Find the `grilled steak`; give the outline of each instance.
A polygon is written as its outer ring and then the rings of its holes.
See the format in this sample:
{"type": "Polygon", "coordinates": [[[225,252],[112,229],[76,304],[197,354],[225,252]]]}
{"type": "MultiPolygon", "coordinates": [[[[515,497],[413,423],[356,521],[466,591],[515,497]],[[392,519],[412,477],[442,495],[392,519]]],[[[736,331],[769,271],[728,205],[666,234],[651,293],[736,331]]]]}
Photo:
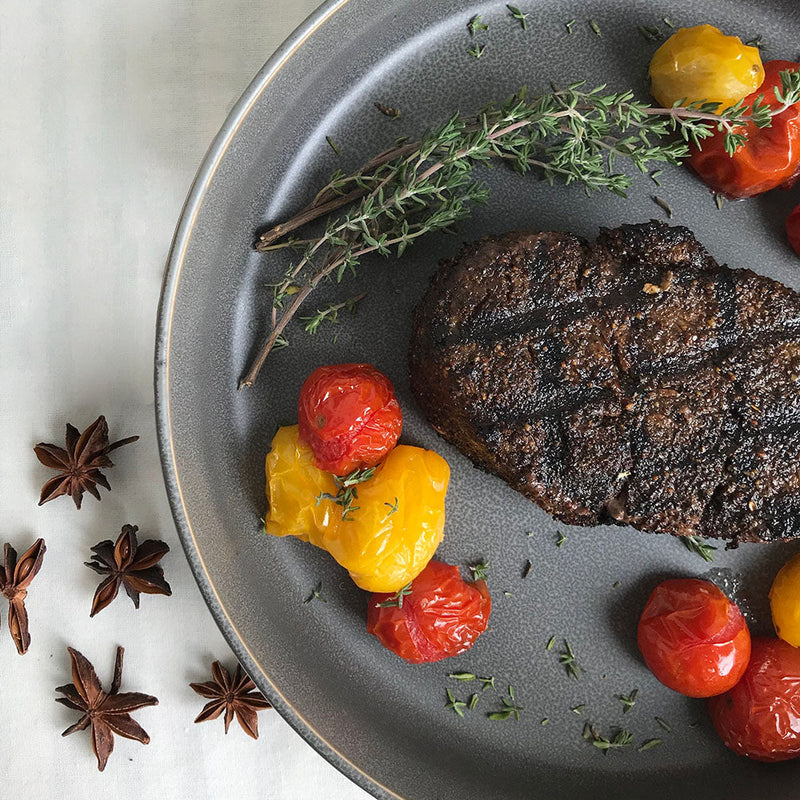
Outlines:
{"type": "Polygon", "coordinates": [[[800,295],[785,286],[750,271],[718,266],[687,229],[654,222],[602,231],[594,244],[563,232],[513,233],[484,239],[463,249],[456,259],[443,263],[416,311],[410,354],[411,386],[431,425],[478,465],[495,474],[562,522],[578,525],[629,524],[642,530],[729,539],[732,543],[800,537],[800,295]]]}

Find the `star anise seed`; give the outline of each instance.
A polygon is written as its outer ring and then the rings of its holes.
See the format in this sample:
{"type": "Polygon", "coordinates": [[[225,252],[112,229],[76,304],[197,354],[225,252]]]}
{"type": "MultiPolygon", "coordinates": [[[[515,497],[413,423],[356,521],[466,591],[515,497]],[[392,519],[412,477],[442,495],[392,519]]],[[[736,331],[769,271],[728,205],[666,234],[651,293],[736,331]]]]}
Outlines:
{"type": "Polygon", "coordinates": [[[117,650],[114,677],[108,694],[103,689],[92,665],[79,651],[67,647],[71,658],[73,683],[55,689],[64,696],[55,700],[70,708],[83,712],[83,716],[78,721],[63,732],[62,737],[91,726],[92,747],[97,759],[99,771],[103,771],[114,746],[114,734],[146,744],[150,741],[148,734],[132,718],[129,712],[159,703],[156,697],[136,692],[119,693],[122,675],[124,648],[120,646],[117,650]]]}
{"type": "Polygon", "coordinates": [[[99,574],[108,575],[98,587],[95,593],[90,616],[92,617],[111,603],[117,595],[122,585],[138,610],[140,593],[171,595],[171,588],[164,578],[163,568],[156,563],[169,551],[168,544],[158,540],[147,540],[139,544],[136,535],[138,527],[125,524],[116,542],[105,540],[91,548],[94,554],[91,561],[84,564],[99,574]]]}
{"type": "Polygon", "coordinates": [[[101,499],[97,485],[102,486],[110,491],[111,487],[100,469],[114,466],[108,455],[114,449],[138,440],[138,435],[109,444],[107,423],[105,417],[101,415],[82,434],[68,422],[66,426],[66,449],[47,443],[39,443],[34,448],[37,457],[42,464],[61,473],[46,482],[41,491],[39,506],[62,495],[70,495],[79,510],[85,490],[97,499],[101,499]]]}
{"type": "Polygon", "coordinates": [[[40,569],[46,548],[44,540],[40,538],[17,560],[16,550],[7,542],[4,547],[4,568],[0,570],[0,592],[9,600],[9,629],[19,654],[25,655],[30,643],[30,638],[25,600],[29,586],[40,569]]]}
{"type": "Polygon", "coordinates": [[[202,696],[210,699],[196,719],[195,723],[217,718],[224,711],[225,734],[227,734],[234,714],[245,732],[254,739],[258,738],[257,712],[272,707],[268,700],[257,690],[254,683],[238,664],[232,681],[228,670],[216,660],[212,665],[213,681],[201,683],[191,683],[189,687],[202,696]]]}

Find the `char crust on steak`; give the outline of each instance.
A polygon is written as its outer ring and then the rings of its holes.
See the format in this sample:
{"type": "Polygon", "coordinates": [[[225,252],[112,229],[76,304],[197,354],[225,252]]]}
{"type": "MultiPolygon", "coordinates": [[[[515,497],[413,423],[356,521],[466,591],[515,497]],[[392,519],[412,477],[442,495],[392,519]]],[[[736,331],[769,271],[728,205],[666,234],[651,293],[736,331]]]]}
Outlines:
{"type": "Polygon", "coordinates": [[[749,542],[800,537],[800,294],[752,271],[719,266],[687,229],[653,222],[603,230],[594,244],[564,232],[514,233],[490,237],[464,248],[456,259],[442,263],[416,313],[409,355],[412,386],[417,400],[434,428],[478,465],[495,474],[560,521],[574,525],[629,524],[642,530],[749,542]]]}

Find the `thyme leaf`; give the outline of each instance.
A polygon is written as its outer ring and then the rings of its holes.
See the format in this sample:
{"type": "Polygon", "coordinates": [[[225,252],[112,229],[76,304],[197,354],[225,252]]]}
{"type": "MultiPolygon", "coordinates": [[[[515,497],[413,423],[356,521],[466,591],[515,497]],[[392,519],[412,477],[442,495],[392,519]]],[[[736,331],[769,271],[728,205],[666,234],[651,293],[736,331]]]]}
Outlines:
{"type": "Polygon", "coordinates": [[[324,603],[327,602],[321,593],[322,589],[322,583],[320,580],[314,588],[309,596],[304,600],[304,604],[308,604],[315,600],[319,601],[324,603]]]}
{"type": "Polygon", "coordinates": [[[348,311],[351,315],[355,314],[357,303],[366,296],[362,293],[337,304],[331,304],[324,308],[318,311],[313,316],[303,316],[299,317],[300,321],[304,323],[303,327],[306,333],[312,334],[316,333],[323,320],[335,325],[339,320],[339,313],[342,309],[348,311]]]}
{"type": "Polygon", "coordinates": [[[644,752],[658,746],[662,744],[662,740],[658,738],[652,738],[647,740],[638,748],[637,747],[638,752],[644,752]]]}
{"type": "Polygon", "coordinates": [[[377,604],[377,607],[381,608],[390,607],[395,607],[402,608],[403,604],[403,598],[410,594],[412,589],[412,584],[408,583],[391,596],[389,600],[384,601],[377,604]]]}
{"type": "Polygon", "coordinates": [[[590,19],[588,24],[591,29],[595,34],[596,36],[601,37],[602,35],[600,28],[598,24],[594,19],[590,19]]]}
{"type": "Polygon", "coordinates": [[[573,649],[568,641],[564,639],[564,649],[559,655],[559,663],[564,666],[567,674],[570,678],[578,679],[584,670],[577,662],[573,649]]]}
{"type": "Polygon", "coordinates": [[[361,507],[353,504],[358,497],[357,486],[371,479],[375,475],[376,467],[358,469],[345,476],[334,476],[334,480],[338,488],[338,492],[334,495],[326,492],[320,494],[315,498],[318,506],[323,500],[328,500],[342,507],[341,519],[345,521],[352,520],[352,514],[361,507]]]}
{"type": "Polygon", "coordinates": [[[475,36],[476,32],[489,30],[489,25],[483,22],[482,21],[482,15],[478,14],[473,16],[467,23],[467,29],[471,37],[475,36]]]}
{"type": "Polygon", "coordinates": [[[467,53],[477,59],[480,59],[484,53],[487,45],[480,45],[476,44],[467,50],[467,53]]]}
{"type": "Polygon", "coordinates": [[[341,151],[339,147],[330,136],[326,135],[325,138],[328,144],[331,148],[337,155],[341,155],[341,151]]]}
{"type": "Polygon", "coordinates": [[[448,702],[444,708],[451,709],[460,717],[464,718],[464,708],[468,707],[465,702],[457,700],[449,688],[446,691],[448,702]]]}
{"type": "Polygon", "coordinates": [[[680,538],[685,547],[690,551],[700,556],[705,562],[713,562],[713,551],[717,550],[717,547],[706,542],[699,537],[693,536],[685,536],[680,538]]]}
{"type": "Polygon", "coordinates": [[[508,690],[508,697],[502,697],[501,700],[504,708],[487,714],[488,719],[495,721],[502,721],[510,718],[513,716],[515,720],[519,720],[519,713],[525,709],[521,706],[517,705],[514,692],[513,686],[509,685],[508,690]]]}
{"type": "Polygon", "coordinates": [[[473,580],[487,580],[487,575],[489,567],[489,562],[485,558],[479,562],[469,565],[469,569],[472,574],[473,580]]]}
{"type": "Polygon", "coordinates": [[[374,102],[374,107],[384,115],[393,119],[396,119],[400,117],[402,113],[401,109],[397,107],[393,107],[383,104],[379,102],[374,102]]]}
{"type": "Polygon", "coordinates": [[[623,713],[629,712],[634,706],[636,702],[639,691],[638,689],[634,689],[629,695],[619,695],[618,698],[623,706],[623,713]]]}
{"type": "Polygon", "coordinates": [[[394,497],[394,503],[384,502],[383,506],[384,505],[390,509],[386,516],[386,519],[391,516],[398,511],[399,507],[399,501],[398,497],[394,497]]]}
{"type": "Polygon", "coordinates": [[[593,746],[603,751],[607,754],[611,749],[618,749],[630,746],[633,741],[633,737],[631,733],[624,729],[616,729],[611,736],[603,736],[594,725],[587,723],[584,728],[583,737],[592,743],[593,746]]]}
{"type": "Polygon", "coordinates": [[[527,18],[529,14],[523,12],[518,8],[512,5],[507,4],[506,7],[509,11],[512,17],[520,22],[521,27],[523,30],[527,30],[527,18]]]}

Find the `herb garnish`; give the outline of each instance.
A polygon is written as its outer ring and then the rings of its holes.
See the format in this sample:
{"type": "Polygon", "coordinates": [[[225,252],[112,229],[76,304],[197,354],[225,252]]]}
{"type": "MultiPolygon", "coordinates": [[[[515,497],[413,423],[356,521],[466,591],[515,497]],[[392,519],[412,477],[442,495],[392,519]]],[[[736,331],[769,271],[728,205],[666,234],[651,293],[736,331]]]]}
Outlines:
{"type": "Polygon", "coordinates": [[[523,30],[527,30],[527,21],[528,13],[524,13],[518,8],[514,6],[506,4],[506,6],[510,13],[513,18],[519,21],[523,30]]]}
{"type": "Polygon", "coordinates": [[[469,569],[472,574],[473,580],[487,580],[487,573],[489,566],[489,561],[485,559],[473,564],[469,565],[469,569]]]}
{"type": "Polygon", "coordinates": [[[468,710],[473,710],[477,704],[479,696],[477,693],[473,693],[470,697],[469,701],[467,706],[468,710]]]}
{"type": "Polygon", "coordinates": [[[578,679],[583,669],[576,661],[574,652],[570,644],[567,640],[564,640],[564,649],[559,656],[559,663],[563,665],[569,677],[578,679]]]}
{"type": "Polygon", "coordinates": [[[482,15],[475,15],[467,22],[467,29],[471,37],[474,37],[476,32],[481,31],[489,30],[489,25],[482,22],[482,15]]]}
{"type": "Polygon", "coordinates": [[[335,304],[331,304],[320,310],[311,316],[299,317],[300,321],[304,323],[303,327],[306,333],[312,334],[316,333],[321,323],[325,321],[335,325],[339,320],[339,311],[343,310],[347,310],[351,315],[355,314],[357,303],[366,296],[363,293],[356,296],[349,298],[343,302],[335,304]]]}
{"type": "Polygon", "coordinates": [[[486,48],[486,45],[481,45],[475,44],[473,47],[467,50],[467,53],[477,59],[481,58],[486,48]]]}
{"type": "Polygon", "coordinates": [[[660,727],[662,727],[665,731],[670,732],[672,731],[671,727],[661,718],[655,715],[654,719],[660,727]]]}
{"type": "Polygon", "coordinates": [[[633,736],[629,731],[622,729],[617,729],[610,738],[602,735],[594,725],[587,723],[583,732],[583,737],[591,742],[593,746],[603,751],[607,754],[611,749],[617,749],[630,746],[633,741],[633,736]]]}
{"type": "Polygon", "coordinates": [[[394,498],[394,503],[384,502],[384,505],[390,509],[386,516],[386,518],[391,516],[398,511],[399,507],[399,501],[397,497],[394,498]]]}
{"type": "Polygon", "coordinates": [[[400,108],[396,107],[391,107],[383,104],[379,102],[374,102],[374,107],[383,114],[393,119],[396,119],[400,117],[402,112],[400,108]]]}
{"type": "Polygon", "coordinates": [[[649,750],[662,744],[662,740],[658,738],[653,738],[646,740],[638,749],[637,747],[638,752],[643,752],[649,750]]]}
{"type": "Polygon", "coordinates": [[[723,193],[719,192],[715,192],[713,196],[714,196],[714,200],[718,210],[722,210],[723,207],[727,199],[723,193]]]}
{"type": "Polygon", "coordinates": [[[377,607],[383,608],[386,607],[395,607],[402,608],[404,597],[410,594],[412,589],[412,584],[408,583],[392,595],[390,599],[377,604],[377,607]]]}
{"type": "Polygon", "coordinates": [[[594,19],[590,19],[588,23],[591,29],[599,38],[602,34],[598,24],[594,19]]]}
{"type": "Polygon", "coordinates": [[[451,709],[462,718],[464,717],[464,713],[463,709],[467,707],[467,703],[457,700],[449,688],[446,691],[448,702],[444,708],[451,709]]]}
{"type": "Polygon", "coordinates": [[[631,710],[634,706],[636,702],[639,691],[638,689],[634,689],[629,695],[619,695],[618,698],[623,706],[623,713],[626,713],[631,710]]]}
{"type": "Polygon", "coordinates": [[[675,27],[673,23],[669,18],[663,16],[662,20],[665,25],[670,28],[674,28],[675,27]]]}
{"type": "Polygon", "coordinates": [[[661,187],[662,185],[658,179],[661,174],[663,174],[663,170],[659,169],[651,172],[650,177],[657,186],[661,187]]]}
{"type": "Polygon", "coordinates": [[[758,48],[760,50],[765,50],[767,49],[763,43],[763,38],[762,34],[758,34],[757,36],[745,42],[745,46],[750,46],[758,48]]]}
{"type": "Polygon", "coordinates": [[[324,500],[329,500],[342,507],[341,520],[348,521],[352,519],[352,514],[361,507],[352,504],[358,498],[357,489],[358,485],[367,481],[373,477],[377,467],[370,467],[356,470],[345,476],[334,476],[334,481],[339,489],[336,495],[325,492],[317,496],[316,501],[317,506],[324,500]]]}
{"type": "Polygon", "coordinates": [[[333,140],[330,136],[326,135],[325,138],[327,142],[331,148],[337,155],[341,155],[341,151],[337,144],[333,140]]]}
{"type": "Polygon", "coordinates": [[[304,604],[308,604],[315,600],[325,603],[327,602],[321,593],[322,589],[322,583],[320,580],[314,588],[309,596],[304,600],[304,604]]]}
{"type": "Polygon", "coordinates": [[[570,19],[565,23],[565,27],[567,31],[568,35],[573,33],[573,28],[576,22],[576,20],[574,19],[570,19]]]}
{"type": "Polygon", "coordinates": [[[685,547],[692,552],[697,554],[707,562],[713,562],[713,557],[712,552],[718,548],[704,541],[700,537],[692,536],[683,536],[681,539],[685,547]]]}
{"type": "Polygon", "coordinates": [[[546,650],[548,651],[552,650],[552,648],[554,644],[556,639],[555,635],[551,636],[546,645],[546,650]]]}
{"type": "Polygon", "coordinates": [[[559,531],[557,534],[556,546],[559,548],[566,542],[566,536],[562,533],[564,532],[559,531]]]}
{"type": "Polygon", "coordinates": [[[530,573],[532,569],[532,562],[527,558],[525,564],[523,568],[521,577],[523,579],[527,578],[530,573]]]}
{"type": "Polygon", "coordinates": [[[541,726],[546,726],[548,723],[549,725],[549,718],[543,718],[540,723],[541,726]]]}
{"type": "Polygon", "coordinates": [[[477,679],[475,674],[467,672],[460,672],[458,673],[449,673],[448,677],[456,680],[466,682],[473,681],[477,679]]]}
{"type": "Polygon", "coordinates": [[[580,704],[576,706],[575,706],[570,709],[571,712],[577,715],[581,715],[586,706],[585,704],[580,704]]]}
{"type": "Polygon", "coordinates": [[[668,218],[672,219],[673,215],[673,211],[670,205],[664,200],[658,196],[652,195],[651,198],[658,206],[664,210],[668,218]]]}
{"type": "Polygon", "coordinates": [[[489,688],[495,689],[495,679],[492,675],[492,677],[476,677],[482,684],[481,691],[485,691],[488,687],[489,688]]]}
{"type": "Polygon", "coordinates": [[[773,117],[800,100],[800,72],[782,71],[777,107],[771,108],[764,100],[746,108],[743,101],[721,111],[714,103],[694,103],[687,107],[656,108],[635,100],[632,92],[604,93],[604,86],[587,91],[581,82],[528,100],[522,91],[499,106],[488,106],[472,119],[456,114],[416,142],[404,142],[385,150],[349,175],[338,170],[305,209],[260,235],[255,249],[262,251],[296,246],[296,242],[274,243],[317,219],[329,218],[323,230],[309,241],[299,259],[290,265],[273,292],[273,309],[269,334],[239,385],[251,387],[263,363],[311,292],[324,280],[339,282],[349,273],[355,274],[365,255],[400,256],[410,244],[427,233],[451,229],[456,222],[468,216],[473,204],[486,202],[489,187],[473,177],[473,168],[502,157],[523,173],[534,171],[549,182],[581,183],[588,193],[604,188],[623,197],[633,178],[614,169],[616,159],[627,159],[644,172],[652,162],[677,164],[689,154],[689,146],[721,130],[728,152],[734,152],[745,140],[747,122],[766,128],[773,117]]]}
{"type": "Polygon", "coordinates": [[[508,690],[508,698],[505,697],[501,698],[504,708],[500,710],[493,712],[487,714],[488,719],[495,721],[502,721],[508,719],[512,716],[518,721],[519,719],[519,712],[525,710],[516,704],[515,695],[513,686],[509,685],[508,690]]]}
{"type": "Polygon", "coordinates": [[[655,27],[647,25],[639,25],[639,31],[646,41],[653,42],[657,41],[663,37],[659,29],[655,27]]]}

